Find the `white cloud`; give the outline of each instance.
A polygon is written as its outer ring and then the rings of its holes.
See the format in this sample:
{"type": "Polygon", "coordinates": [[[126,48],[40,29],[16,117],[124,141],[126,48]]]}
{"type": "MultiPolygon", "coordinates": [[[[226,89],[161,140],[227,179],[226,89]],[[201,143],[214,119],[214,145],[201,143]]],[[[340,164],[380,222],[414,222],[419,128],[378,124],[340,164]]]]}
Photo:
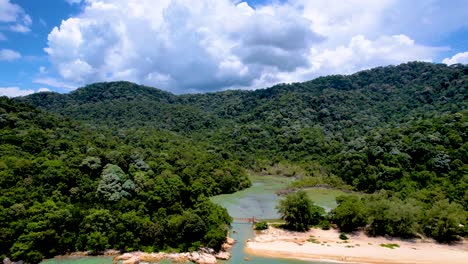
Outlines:
{"type": "Polygon", "coordinates": [[[43,88],[40,88],[36,91],[39,92],[50,92],[51,90],[45,87],[41,87],[43,88]]]}
{"type": "Polygon", "coordinates": [[[30,32],[30,28],[27,26],[20,24],[17,24],[10,26],[9,29],[14,32],[23,33],[25,33],[30,32]]]}
{"type": "Polygon", "coordinates": [[[31,89],[24,90],[19,88],[20,87],[0,87],[0,96],[14,97],[21,96],[25,96],[34,93],[35,91],[31,89]]]}
{"type": "Polygon", "coordinates": [[[47,52],[61,77],[68,81],[83,83],[106,80],[116,80],[125,79],[176,91],[196,90],[212,90],[237,85],[248,86],[267,68],[293,71],[299,67],[308,65],[307,59],[309,46],[324,39],[311,29],[310,22],[299,15],[296,10],[286,6],[271,6],[254,10],[245,3],[236,5],[228,0],[211,1],[207,0],[194,2],[186,0],[161,1],[156,4],[152,1],[99,1],[89,0],[84,11],[80,16],[66,20],[49,34],[47,52]]]}
{"type": "Polygon", "coordinates": [[[51,90],[45,87],[37,89],[36,91],[32,89],[22,89],[19,87],[14,86],[12,87],[0,87],[0,96],[14,97],[30,95],[31,94],[41,92],[48,92],[51,90]]]}
{"type": "Polygon", "coordinates": [[[403,35],[383,36],[371,41],[362,35],[357,35],[352,38],[347,46],[340,46],[331,50],[312,52],[311,59],[313,65],[312,69],[318,69],[325,72],[346,73],[351,73],[363,69],[374,67],[381,65],[397,64],[404,62],[417,60],[424,61],[431,61],[433,55],[442,48],[429,47],[415,44],[415,42],[407,36],[403,35]]]}
{"type": "Polygon", "coordinates": [[[15,22],[17,19],[18,13],[19,15],[22,11],[23,12],[21,7],[15,4],[11,4],[9,0],[0,0],[0,22],[15,22]]]}
{"type": "Polygon", "coordinates": [[[33,82],[38,84],[42,84],[50,86],[57,88],[72,90],[77,88],[77,85],[76,85],[72,83],[62,81],[55,78],[49,77],[42,77],[44,78],[39,78],[33,79],[33,82]]]}
{"type": "Polygon", "coordinates": [[[464,64],[468,64],[468,50],[467,52],[463,52],[455,54],[455,55],[450,58],[445,58],[442,62],[448,65],[456,64],[459,63],[464,64]]]}
{"type": "MultiPolygon", "coordinates": [[[[48,46],[45,50],[57,72],[66,81],[80,85],[96,81],[127,80],[154,86],[175,92],[184,92],[218,90],[229,88],[259,88],[278,82],[303,81],[323,74],[346,73],[381,65],[396,64],[413,60],[432,60],[442,49],[421,44],[414,36],[424,40],[417,32],[426,30],[425,26],[447,20],[450,12],[441,9],[441,0],[423,1],[384,0],[380,1],[368,0],[294,0],[261,4],[254,9],[245,2],[226,0],[162,0],[157,2],[150,0],[69,0],[69,2],[82,2],[84,6],[81,14],[63,21],[59,27],[55,27],[48,36],[48,46]],[[422,17],[416,17],[407,9],[417,13],[422,17]]],[[[446,34],[467,22],[450,23],[445,26],[435,26],[440,34],[446,34]]],[[[448,4],[448,9],[453,11],[452,21],[462,21],[465,11],[456,10],[455,5],[448,4]]]]}
{"type": "Polygon", "coordinates": [[[0,61],[11,61],[16,60],[20,58],[21,58],[21,54],[13,50],[7,49],[0,49],[0,61]]]}
{"type": "Polygon", "coordinates": [[[0,0],[0,24],[2,28],[6,28],[11,31],[23,33],[29,32],[32,24],[32,20],[30,16],[18,5],[10,2],[10,0],[0,0]]]}

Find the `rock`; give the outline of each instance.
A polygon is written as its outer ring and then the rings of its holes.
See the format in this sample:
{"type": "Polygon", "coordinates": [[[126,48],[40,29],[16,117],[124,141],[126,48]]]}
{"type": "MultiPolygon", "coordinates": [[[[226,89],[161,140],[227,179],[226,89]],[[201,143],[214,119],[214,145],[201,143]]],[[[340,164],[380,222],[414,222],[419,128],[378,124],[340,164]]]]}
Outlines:
{"type": "Polygon", "coordinates": [[[3,261],[3,264],[11,264],[12,263],[10,259],[9,258],[5,258],[3,261]]]}
{"type": "Polygon", "coordinates": [[[200,248],[200,251],[207,254],[211,254],[212,255],[216,253],[214,249],[210,248],[200,248]]]}
{"type": "Polygon", "coordinates": [[[104,253],[105,256],[112,256],[119,255],[120,253],[120,251],[112,249],[107,249],[109,250],[105,250],[104,253]]]}
{"type": "Polygon", "coordinates": [[[167,256],[167,254],[165,253],[148,253],[138,252],[138,255],[140,259],[140,264],[143,262],[147,262],[151,263],[154,262],[158,262],[161,260],[165,259],[167,256]]]}
{"type": "Polygon", "coordinates": [[[189,261],[190,260],[194,262],[197,262],[200,257],[200,254],[197,252],[191,252],[189,257],[189,261]]]}
{"type": "MultiPolygon", "coordinates": [[[[137,252],[127,253],[117,256],[113,259],[113,263],[117,263],[118,261],[122,261],[122,264],[140,264],[157,263],[162,260],[168,260],[175,263],[185,263],[189,260],[196,263],[201,264],[213,264],[218,263],[214,255],[214,249],[205,248],[203,251],[187,253],[151,253],[137,252]],[[207,253],[209,252],[213,252],[213,254],[207,253]]],[[[6,263],[9,264],[15,264],[13,263],[6,263]]],[[[224,254],[222,257],[226,257],[224,254]]]]}
{"type": "Polygon", "coordinates": [[[129,253],[125,253],[122,255],[118,256],[114,258],[114,261],[125,260],[127,260],[133,257],[133,254],[129,253]]]}
{"type": "Polygon", "coordinates": [[[166,255],[166,259],[167,259],[173,262],[178,263],[187,262],[185,261],[189,260],[189,254],[185,253],[171,253],[166,255]]]}
{"type": "Polygon", "coordinates": [[[204,253],[200,254],[200,257],[197,262],[199,264],[216,264],[217,262],[216,258],[213,255],[209,254],[204,253]]]}
{"type": "Polygon", "coordinates": [[[234,245],[236,241],[232,238],[231,237],[227,237],[226,243],[230,245],[234,245]]]}
{"type": "Polygon", "coordinates": [[[122,264],[139,264],[140,262],[140,257],[138,256],[132,256],[131,258],[126,260],[122,261],[122,264]]]}
{"type": "Polygon", "coordinates": [[[232,248],[232,245],[228,244],[229,243],[224,243],[221,248],[223,250],[221,251],[226,251],[232,248]]]}
{"type": "Polygon", "coordinates": [[[215,258],[219,259],[226,260],[230,259],[231,256],[229,252],[222,251],[218,252],[215,256],[214,254],[215,258]]]}

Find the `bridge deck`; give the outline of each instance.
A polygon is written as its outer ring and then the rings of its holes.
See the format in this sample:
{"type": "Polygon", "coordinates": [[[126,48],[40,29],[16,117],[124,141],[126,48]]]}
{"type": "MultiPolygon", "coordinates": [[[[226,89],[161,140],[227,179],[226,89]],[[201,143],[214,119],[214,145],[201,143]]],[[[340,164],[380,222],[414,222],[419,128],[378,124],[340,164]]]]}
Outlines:
{"type": "Polygon", "coordinates": [[[233,220],[234,223],[255,223],[261,221],[263,220],[261,219],[259,219],[254,217],[248,218],[242,218],[234,217],[233,220]]]}

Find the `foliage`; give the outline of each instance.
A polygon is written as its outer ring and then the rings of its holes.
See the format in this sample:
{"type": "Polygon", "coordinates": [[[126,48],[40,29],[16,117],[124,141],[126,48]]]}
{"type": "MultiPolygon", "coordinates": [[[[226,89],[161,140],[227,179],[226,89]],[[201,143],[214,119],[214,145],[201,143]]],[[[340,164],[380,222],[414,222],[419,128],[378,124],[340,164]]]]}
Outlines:
{"type": "MultiPolygon", "coordinates": [[[[266,174],[278,173],[299,179],[292,187],[333,186],[369,193],[361,198],[342,198],[330,216],[332,221],[345,231],[363,228],[371,235],[413,236],[421,233],[446,243],[466,234],[468,202],[468,177],[467,108],[468,66],[413,62],[394,66],[374,68],[348,76],[329,76],[302,83],[282,84],[266,89],[183,95],[178,96],[152,88],[125,82],[116,82],[92,84],[67,94],[46,92],[13,99],[0,97],[0,255],[37,263],[42,258],[77,250],[91,250],[96,252],[109,247],[125,250],[189,250],[202,245],[219,248],[224,240],[227,226],[231,220],[226,211],[211,203],[206,197],[233,192],[251,186],[244,169],[266,174]]],[[[306,202],[295,204],[289,201],[301,214],[282,209],[292,228],[303,230],[322,221],[323,212],[306,202]]]]}
{"type": "Polygon", "coordinates": [[[324,209],[320,207],[315,205],[310,199],[304,191],[298,191],[298,192],[289,194],[283,199],[279,201],[277,208],[278,212],[281,216],[286,222],[286,227],[293,230],[300,231],[307,231],[310,225],[316,225],[322,220],[325,213],[324,209]]]}
{"type": "Polygon", "coordinates": [[[463,231],[463,227],[466,223],[468,215],[459,204],[451,203],[446,199],[436,202],[426,213],[424,217],[424,221],[425,233],[434,238],[440,242],[449,242],[457,239],[457,234],[461,234],[463,231]]]}
{"type": "Polygon", "coordinates": [[[346,232],[350,232],[356,230],[356,229],[365,225],[367,218],[365,205],[362,200],[357,197],[353,196],[340,196],[336,198],[338,205],[331,213],[333,221],[339,227],[341,231],[346,232]]]}
{"type": "Polygon", "coordinates": [[[265,221],[259,221],[261,222],[256,222],[255,225],[254,229],[257,230],[263,230],[268,229],[268,223],[265,221]]]}
{"type": "Polygon", "coordinates": [[[392,249],[401,247],[397,244],[393,243],[388,243],[390,244],[380,244],[381,247],[384,247],[392,249]]]}
{"type": "Polygon", "coordinates": [[[179,251],[194,250],[201,246],[205,246],[219,249],[226,238],[227,228],[232,220],[225,209],[211,203],[206,197],[222,193],[233,192],[251,185],[244,171],[235,161],[224,159],[221,153],[210,151],[208,146],[194,142],[190,139],[168,132],[154,129],[140,128],[125,130],[115,130],[102,127],[92,127],[57,116],[48,114],[1,96],[0,101],[0,189],[0,255],[9,256],[13,259],[36,263],[45,258],[78,250],[88,250],[96,254],[106,249],[135,250],[149,248],[156,250],[174,249],[179,251]]]}
{"type": "Polygon", "coordinates": [[[450,202],[446,199],[436,201],[434,204],[426,203],[410,198],[403,200],[386,192],[382,192],[366,196],[360,199],[352,196],[344,197],[337,197],[338,205],[331,213],[331,217],[341,230],[348,232],[360,228],[364,228],[369,235],[376,236],[388,235],[402,237],[414,237],[421,233],[434,238],[440,242],[450,242],[458,239],[458,236],[463,235],[463,227],[466,223],[467,219],[467,212],[463,210],[462,206],[454,202],[450,202]]]}
{"type": "Polygon", "coordinates": [[[347,235],[345,234],[347,233],[342,232],[341,234],[340,232],[339,238],[342,240],[348,240],[349,239],[347,235]]]}

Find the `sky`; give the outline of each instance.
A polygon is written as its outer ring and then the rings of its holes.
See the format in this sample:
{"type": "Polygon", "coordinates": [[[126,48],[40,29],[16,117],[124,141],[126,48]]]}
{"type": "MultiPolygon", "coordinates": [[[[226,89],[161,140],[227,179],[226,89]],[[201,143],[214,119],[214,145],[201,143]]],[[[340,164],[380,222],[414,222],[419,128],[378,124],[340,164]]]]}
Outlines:
{"type": "Polygon", "coordinates": [[[20,96],[43,91],[53,91],[65,93],[94,82],[125,80],[158,88],[178,94],[219,91],[229,89],[253,89],[264,88],[280,83],[299,82],[330,74],[348,74],[378,66],[395,65],[411,61],[424,61],[449,64],[461,63],[468,64],[468,0],[253,0],[247,1],[227,0],[0,0],[0,95],[20,96]]]}

